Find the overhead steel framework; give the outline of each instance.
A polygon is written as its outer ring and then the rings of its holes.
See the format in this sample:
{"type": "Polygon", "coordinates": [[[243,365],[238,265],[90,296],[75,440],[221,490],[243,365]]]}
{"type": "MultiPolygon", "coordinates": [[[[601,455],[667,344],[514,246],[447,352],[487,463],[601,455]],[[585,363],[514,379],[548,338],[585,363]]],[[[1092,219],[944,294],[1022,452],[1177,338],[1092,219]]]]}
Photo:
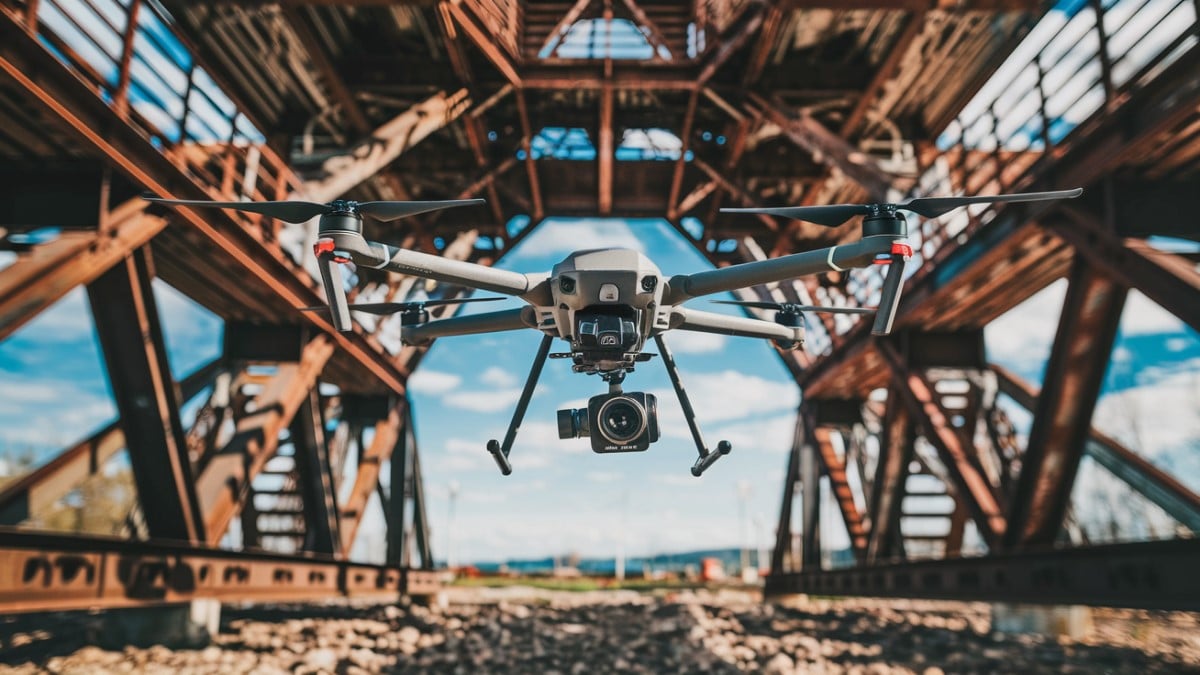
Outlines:
{"type": "MultiPolygon", "coordinates": [[[[1194,540],[1060,549],[1080,458],[1090,456],[1194,534],[1200,526],[1200,496],[1090,424],[1128,291],[1135,288],[1195,329],[1200,329],[1200,279],[1194,259],[1150,246],[1151,234],[1198,238],[1184,201],[1196,191],[1200,130],[1200,70],[1195,3],[1190,0],[852,0],[427,0],[210,0],[0,0],[0,219],[0,244],[18,257],[0,272],[0,340],[77,287],[86,287],[120,418],[0,492],[0,523],[15,526],[53,503],[123,449],[129,454],[139,499],[128,542],[0,531],[0,555],[9,561],[0,594],[5,610],[130,604],[216,593],[209,573],[250,585],[244,597],[306,597],[403,588],[432,562],[407,382],[424,350],[395,344],[388,322],[365,319],[350,333],[336,333],[325,316],[296,310],[322,302],[309,251],[310,230],[250,214],[156,210],[135,196],[144,191],[181,199],[426,199],[486,197],[489,206],[408,219],[376,237],[461,260],[492,264],[551,216],[663,217],[716,266],[776,256],[855,237],[854,229],[720,215],[720,207],[819,204],[935,194],[979,194],[1086,187],[1082,205],[988,208],[918,222],[911,237],[921,265],[907,283],[894,337],[879,339],[847,316],[812,325],[808,351],[780,355],[804,393],[790,452],[768,590],[1197,607],[1196,591],[1179,572],[1200,563],[1194,540]],[[983,327],[1059,278],[1067,280],[1066,300],[1041,391],[987,360],[983,327]],[[157,276],[226,321],[223,355],[180,381],[173,381],[150,282],[157,276]],[[347,562],[368,501],[378,492],[387,508],[388,566],[367,569],[347,562]],[[853,568],[823,571],[819,525],[824,481],[850,535],[853,568]],[[1032,430],[1023,441],[996,402],[1001,392],[1032,412],[1032,430]],[[947,496],[940,513],[911,513],[912,496],[947,496]],[[936,536],[905,531],[912,517],[944,523],[936,536]],[[182,425],[179,406],[206,396],[192,426],[182,425]],[[343,465],[353,452],[359,469],[342,501],[343,465]],[[958,561],[968,537],[976,537],[988,555],[958,561]],[[240,554],[217,550],[236,521],[240,554]],[[117,559],[136,560],[145,577],[122,577],[117,559]],[[42,227],[60,228],[54,239],[27,236],[42,227]]],[[[877,300],[881,278],[869,269],[749,289],[745,299],[866,306],[877,300]]],[[[419,288],[411,277],[360,270],[349,294],[370,301],[405,300],[419,288]]]]}

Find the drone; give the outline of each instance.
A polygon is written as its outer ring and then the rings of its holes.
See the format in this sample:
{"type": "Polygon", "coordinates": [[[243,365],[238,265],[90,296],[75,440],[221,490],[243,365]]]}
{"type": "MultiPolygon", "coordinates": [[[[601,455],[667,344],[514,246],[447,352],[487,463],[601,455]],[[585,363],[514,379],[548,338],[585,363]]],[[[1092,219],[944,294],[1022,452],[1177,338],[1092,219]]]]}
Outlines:
{"type": "Polygon", "coordinates": [[[899,302],[905,264],[912,257],[904,211],[930,218],[973,204],[1041,201],[1079,197],[1083,189],[1059,191],[973,197],[922,197],[896,203],[721,209],[729,213],[768,214],[834,227],[862,215],[859,241],[705,271],[665,277],[650,259],[635,250],[615,248],[574,251],[547,273],[524,274],[391,246],[364,238],[364,216],[385,222],[440,209],[484,204],[482,199],[402,202],[337,200],[327,204],[302,201],[226,202],[145,198],[169,206],[225,208],[261,214],[295,224],[319,218],[314,250],[328,305],[300,310],[328,312],[336,331],[353,331],[352,310],[379,315],[400,314],[403,342],[424,347],[437,338],[528,329],[544,334],[503,442],[489,440],[487,448],[504,476],[512,473],[509,455],[547,358],[570,359],[575,372],[601,376],[610,391],[591,398],[586,408],[557,411],[560,439],[589,437],[594,453],[642,452],[660,438],[656,396],[643,392],[624,392],[621,386],[627,374],[656,355],[643,350],[653,338],[680,404],[699,455],[690,471],[698,478],[733,446],[723,439],[711,451],[704,440],[664,335],[671,331],[689,331],[764,339],[783,352],[805,345],[805,312],[874,314],[872,335],[890,334],[899,302]],[[709,312],[683,306],[689,300],[814,274],[868,267],[875,264],[888,265],[877,308],[827,307],[747,301],[713,301],[774,312],[774,321],[709,312]],[[340,267],[349,263],[518,298],[528,303],[518,308],[432,320],[427,306],[505,299],[500,297],[348,304],[340,267]],[[550,353],[554,339],[566,341],[569,352],[550,353]]]}

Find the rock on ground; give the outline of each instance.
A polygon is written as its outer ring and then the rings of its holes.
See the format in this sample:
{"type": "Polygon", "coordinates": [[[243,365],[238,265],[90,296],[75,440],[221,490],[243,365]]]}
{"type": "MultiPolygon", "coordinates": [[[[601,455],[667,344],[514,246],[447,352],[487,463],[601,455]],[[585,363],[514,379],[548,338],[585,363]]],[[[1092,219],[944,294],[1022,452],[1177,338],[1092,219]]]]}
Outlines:
{"type": "Polygon", "coordinates": [[[991,634],[987,604],[867,599],[812,599],[769,605],[746,593],[696,591],[643,595],[630,592],[567,593],[510,588],[506,589],[450,589],[446,607],[367,605],[349,601],[323,605],[224,607],[221,629],[212,646],[197,650],[174,650],[159,646],[111,651],[87,645],[103,627],[98,617],[72,614],[0,618],[0,673],[369,673],[628,673],[697,672],[724,673],[874,673],[1111,672],[1200,672],[1200,614],[1098,609],[1093,633],[1084,640],[991,634]]]}

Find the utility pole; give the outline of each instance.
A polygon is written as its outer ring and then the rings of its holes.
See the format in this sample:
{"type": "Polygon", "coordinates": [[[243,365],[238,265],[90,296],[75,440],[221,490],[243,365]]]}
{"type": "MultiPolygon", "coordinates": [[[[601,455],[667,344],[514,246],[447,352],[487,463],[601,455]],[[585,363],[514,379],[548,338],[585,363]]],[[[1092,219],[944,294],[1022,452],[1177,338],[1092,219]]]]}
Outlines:
{"type": "Polygon", "coordinates": [[[460,483],[455,480],[451,480],[448,485],[448,493],[449,497],[448,504],[447,541],[447,566],[451,571],[455,568],[457,563],[455,555],[455,534],[454,527],[456,499],[460,489],[460,483]]]}
{"type": "Polygon", "coordinates": [[[747,480],[743,479],[738,481],[737,486],[737,492],[739,500],[739,537],[740,559],[740,571],[744,578],[745,571],[749,568],[749,550],[747,542],[747,530],[746,526],[747,514],[747,503],[752,490],[751,483],[747,480]]]}

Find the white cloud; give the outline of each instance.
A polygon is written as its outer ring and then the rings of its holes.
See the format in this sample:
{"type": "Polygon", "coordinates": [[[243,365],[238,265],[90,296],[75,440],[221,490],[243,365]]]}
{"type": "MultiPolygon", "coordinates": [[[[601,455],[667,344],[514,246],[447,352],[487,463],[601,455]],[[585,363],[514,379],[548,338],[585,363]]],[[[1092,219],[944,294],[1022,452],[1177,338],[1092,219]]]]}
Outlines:
{"type": "Polygon", "coordinates": [[[455,389],[461,382],[462,378],[454,374],[440,372],[425,368],[419,368],[408,380],[408,387],[414,392],[433,395],[440,395],[455,389]]]}
{"type": "Polygon", "coordinates": [[[482,373],[479,378],[481,382],[495,387],[501,389],[510,388],[516,385],[518,381],[516,377],[507,371],[496,366],[491,366],[482,373]]]}
{"type": "Polygon", "coordinates": [[[519,251],[522,256],[565,256],[576,251],[601,248],[624,248],[644,252],[644,246],[624,222],[607,220],[584,219],[576,221],[553,221],[545,223],[522,244],[519,251]]]}
{"type": "MultiPolygon", "coordinates": [[[[1142,373],[1144,384],[1106,395],[1098,401],[1092,420],[1097,429],[1112,436],[1138,453],[1150,458],[1160,457],[1169,462],[1187,459],[1182,457],[1171,457],[1171,453],[1185,452],[1189,445],[1193,451],[1200,447],[1200,358],[1175,366],[1169,371],[1149,371],[1142,373]]],[[[1194,488],[1200,478],[1190,480],[1194,488]]]]}
{"type": "Polygon", "coordinates": [[[587,472],[586,476],[589,481],[597,483],[606,483],[615,482],[623,479],[624,475],[620,472],[598,471],[587,472]]]}
{"type": "Polygon", "coordinates": [[[985,329],[985,340],[988,360],[1027,374],[1047,359],[1058,326],[1067,287],[1067,280],[1059,279],[1024,302],[988,324],[985,329]]]}
{"type": "Polygon", "coordinates": [[[1122,315],[1121,322],[1121,332],[1127,336],[1183,332],[1183,322],[1136,290],[1132,290],[1128,295],[1122,315]]]}
{"type": "Polygon", "coordinates": [[[691,331],[676,330],[669,333],[667,340],[669,346],[675,353],[709,353],[719,351],[725,346],[726,337],[721,335],[691,331]]]}
{"type": "Polygon", "coordinates": [[[442,400],[446,406],[474,412],[491,413],[498,412],[515,405],[521,394],[521,390],[514,388],[505,390],[491,391],[470,391],[458,392],[444,396],[442,400]]]}
{"type": "MultiPolygon", "coordinates": [[[[684,383],[687,393],[701,425],[752,418],[795,409],[799,402],[799,391],[793,382],[774,381],[732,370],[722,372],[690,374],[684,383]]],[[[659,398],[660,424],[665,435],[689,436],[687,427],[673,390],[665,389],[652,392],[659,398]]]]}

